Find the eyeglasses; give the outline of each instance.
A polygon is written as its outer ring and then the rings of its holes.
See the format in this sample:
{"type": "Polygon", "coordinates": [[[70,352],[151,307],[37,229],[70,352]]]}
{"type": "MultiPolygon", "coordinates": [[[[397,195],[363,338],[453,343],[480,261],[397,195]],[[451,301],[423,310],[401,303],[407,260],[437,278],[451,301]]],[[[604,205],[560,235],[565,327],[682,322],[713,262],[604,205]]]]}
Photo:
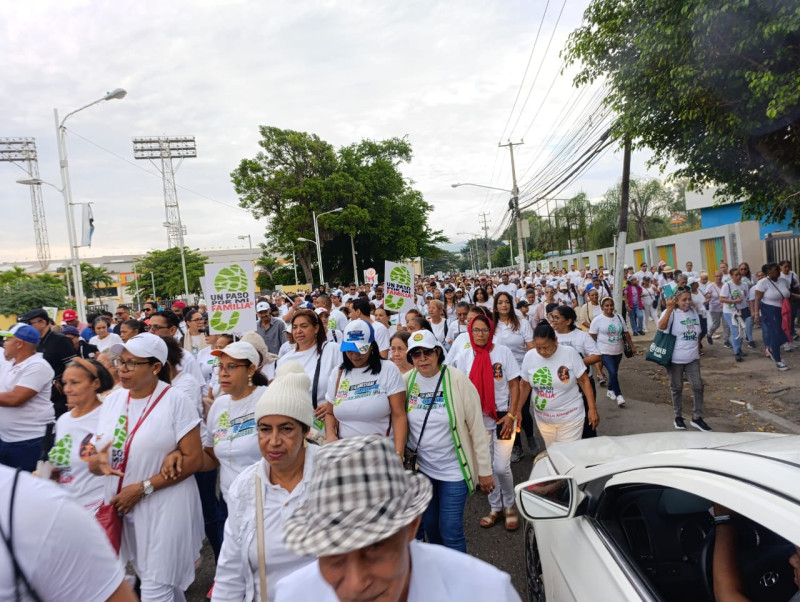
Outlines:
{"type": "Polygon", "coordinates": [[[204,318],[200,317],[189,320],[191,322],[204,322],[204,318]]]}
{"type": "Polygon", "coordinates": [[[150,332],[157,332],[161,330],[167,329],[170,327],[166,326],[162,326],[154,324],[150,324],[149,326],[148,324],[147,330],[150,332]]]}
{"type": "Polygon", "coordinates": [[[491,331],[487,328],[472,328],[472,333],[476,335],[488,334],[491,331]]]}
{"type": "Polygon", "coordinates": [[[429,357],[435,354],[435,348],[428,349],[424,348],[417,348],[408,352],[410,356],[414,359],[418,358],[422,356],[429,357]]]}
{"type": "Polygon", "coordinates": [[[238,368],[248,366],[245,364],[216,364],[215,369],[219,372],[231,373],[238,368]]]}
{"type": "Polygon", "coordinates": [[[150,312],[154,310],[151,308],[143,308],[143,310],[145,313],[149,313],[150,312]]]}
{"type": "Polygon", "coordinates": [[[122,368],[124,367],[126,371],[131,371],[135,370],[137,366],[150,364],[149,361],[138,362],[133,360],[126,360],[116,359],[112,361],[112,365],[117,368],[122,368]]]}

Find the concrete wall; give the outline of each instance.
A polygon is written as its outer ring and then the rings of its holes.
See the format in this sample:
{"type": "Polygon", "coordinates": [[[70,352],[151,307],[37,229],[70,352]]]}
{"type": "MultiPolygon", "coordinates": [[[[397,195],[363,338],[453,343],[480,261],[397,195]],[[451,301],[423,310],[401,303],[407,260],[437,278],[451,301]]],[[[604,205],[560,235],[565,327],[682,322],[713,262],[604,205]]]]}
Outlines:
{"type": "MultiPolygon", "coordinates": [[[[675,245],[675,268],[683,270],[686,262],[692,261],[695,271],[705,270],[712,271],[718,266],[706,266],[703,240],[724,237],[728,263],[734,265],[744,261],[748,262],[754,273],[766,260],[765,246],[760,236],[759,223],[754,221],[732,223],[712,228],[706,228],[672,236],[631,243],[626,246],[625,264],[638,268],[635,251],[642,250],[647,265],[657,265],[659,260],[659,247],[675,245]]],[[[587,252],[567,254],[536,263],[548,269],[552,267],[563,267],[565,260],[569,269],[575,263],[581,267],[587,264],[594,268],[598,268],[598,260],[602,256],[604,268],[609,269],[613,267],[614,249],[610,247],[587,252]]]]}

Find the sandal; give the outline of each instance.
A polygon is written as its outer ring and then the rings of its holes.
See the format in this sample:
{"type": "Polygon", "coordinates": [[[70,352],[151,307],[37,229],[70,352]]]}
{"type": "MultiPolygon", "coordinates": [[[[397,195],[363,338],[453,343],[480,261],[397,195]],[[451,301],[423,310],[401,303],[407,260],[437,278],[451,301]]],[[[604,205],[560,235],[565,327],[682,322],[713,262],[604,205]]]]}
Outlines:
{"type": "Polygon", "coordinates": [[[505,518],[505,527],[507,531],[515,531],[519,526],[519,517],[516,508],[512,507],[504,510],[505,518]]]}
{"type": "Polygon", "coordinates": [[[495,525],[498,519],[502,515],[502,511],[498,511],[492,510],[485,516],[480,520],[480,526],[483,528],[490,528],[495,525]]]}

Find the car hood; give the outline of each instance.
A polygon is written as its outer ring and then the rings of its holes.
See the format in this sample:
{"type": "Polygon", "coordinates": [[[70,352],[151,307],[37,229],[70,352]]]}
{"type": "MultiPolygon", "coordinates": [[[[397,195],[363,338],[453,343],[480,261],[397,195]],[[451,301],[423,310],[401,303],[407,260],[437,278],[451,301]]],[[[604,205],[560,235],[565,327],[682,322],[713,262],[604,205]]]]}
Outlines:
{"type": "Polygon", "coordinates": [[[644,455],[677,450],[712,448],[723,448],[773,457],[779,457],[779,451],[785,451],[786,445],[793,441],[790,446],[797,450],[799,437],[766,433],[728,433],[659,432],[613,437],[605,436],[570,442],[554,443],[547,450],[548,456],[559,474],[565,474],[599,465],[644,455]]]}

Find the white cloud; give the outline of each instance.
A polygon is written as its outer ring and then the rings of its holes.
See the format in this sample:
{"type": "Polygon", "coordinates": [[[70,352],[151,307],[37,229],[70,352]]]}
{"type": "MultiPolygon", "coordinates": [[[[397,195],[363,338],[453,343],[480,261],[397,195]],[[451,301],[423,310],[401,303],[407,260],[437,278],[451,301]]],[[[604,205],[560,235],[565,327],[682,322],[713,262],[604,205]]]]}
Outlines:
{"type": "MultiPolygon", "coordinates": [[[[166,246],[161,180],[139,168],[155,171],[147,161],[133,161],[131,137],[188,134],[197,136],[198,158],[185,161],[177,174],[177,184],[230,205],[238,203],[228,176],[242,158],[256,154],[259,124],[312,132],[338,146],[361,139],[409,135],[415,158],[404,170],[435,208],[431,222],[456,241],[465,238],[457,232],[478,230],[478,214],[486,210],[495,226],[501,222],[508,198],[505,193],[489,194],[478,188],[451,189],[450,183],[462,181],[511,188],[508,152],[496,146],[511,109],[543,10],[541,2],[393,2],[159,2],[148,0],[136,3],[0,2],[0,54],[2,137],[36,136],[41,177],[59,185],[52,107],[58,107],[61,115],[102,96],[105,91],[121,85],[129,91],[125,100],[105,102],[69,119],[68,145],[74,202],[93,202],[97,228],[91,253],[137,252],[166,246]]],[[[260,241],[265,225],[246,213],[180,189],[178,193],[189,246],[204,248],[243,245],[236,237],[245,233],[260,241]]],[[[35,258],[28,190],[13,182],[23,174],[10,164],[0,164],[0,199],[3,209],[3,261],[35,258]]],[[[542,55],[557,14],[554,2],[545,21],[527,82],[544,59],[542,71],[512,138],[524,133],[562,61],[557,55],[570,31],[579,24],[586,0],[567,4],[547,57],[542,55]]],[[[517,153],[518,173],[525,172],[574,92],[567,76],[559,79],[517,153]]],[[[583,191],[598,197],[619,179],[621,156],[610,153],[563,194],[583,191]]],[[[56,190],[43,189],[52,256],[68,255],[63,202],[56,190]]],[[[643,156],[635,156],[634,172],[644,175],[643,156]]]]}

